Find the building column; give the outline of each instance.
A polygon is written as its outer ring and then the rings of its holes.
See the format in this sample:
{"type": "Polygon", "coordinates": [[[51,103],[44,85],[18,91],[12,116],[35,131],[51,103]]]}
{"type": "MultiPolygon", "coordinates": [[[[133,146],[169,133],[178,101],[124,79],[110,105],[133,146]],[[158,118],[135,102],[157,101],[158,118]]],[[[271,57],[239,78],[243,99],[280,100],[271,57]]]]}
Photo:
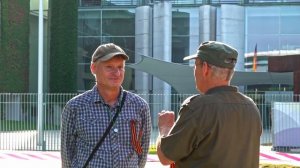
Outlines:
{"type": "Polygon", "coordinates": [[[199,7],[199,42],[201,43],[207,41],[215,41],[216,39],[216,7],[208,5],[204,5],[199,7]]]}
{"type": "MultiPolygon", "coordinates": [[[[158,1],[160,2],[155,2],[153,8],[153,58],[171,62],[172,58],[171,54],[171,50],[172,44],[171,45],[172,29],[172,5],[171,1],[158,1]]],[[[158,101],[163,104],[163,108],[158,110],[166,109],[170,109],[171,99],[170,95],[171,93],[171,86],[163,81],[155,77],[153,77],[153,93],[156,94],[162,94],[167,95],[162,98],[162,100],[155,100],[153,101],[158,101]]]]}
{"type": "Polygon", "coordinates": [[[239,71],[243,71],[245,70],[244,65],[244,54],[245,48],[244,44],[245,40],[245,9],[243,6],[233,5],[229,5],[225,4],[221,6],[220,21],[220,25],[221,25],[220,29],[221,41],[230,45],[237,49],[238,53],[239,53],[235,70],[239,71]]]}
{"type": "MultiPolygon", "coordinates": [[[[141,6],[136,8],[135,19],[135,62],[139,62],[141,60],[141,56],[146,56],[151,57],[152,53],[152,43],[151,38],[152,34],[151,19],[151,10],[150,6],[141,6]]],[[[135,88],[138,94],[144,94],[149,93],[150,88],[151,89],[149,85],[150,81],[150,75],[144,72],[137,70],[135,70],[135,88]]],[[[147,101],[149,99],[145,97],[144,97],[147,101]]]]}

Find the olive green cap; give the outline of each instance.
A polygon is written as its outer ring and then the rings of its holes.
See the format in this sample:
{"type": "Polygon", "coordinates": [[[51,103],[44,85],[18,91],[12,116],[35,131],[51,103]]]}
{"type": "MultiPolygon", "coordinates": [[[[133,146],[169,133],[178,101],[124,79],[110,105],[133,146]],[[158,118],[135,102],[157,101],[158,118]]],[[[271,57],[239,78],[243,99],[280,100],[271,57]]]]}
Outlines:
{"type": "Polygon", "coordinates": [[[127,54],[118,46],[112,43],[106,43],[108,44],[103,44],[99,46],[98,47],[95,51],[92,56],[92,62],[96,62],[98,60],[102,61],[106,61],[116,56],[122,56],[126,62],[129,58],[127,54]]]}
{"type": "Polygon", "coordinates": [[[186,56],[183,60],[187,60],[194,59],[198,57],[204,62],[206,62],[209,64],[214,65],[219,67],[232,69],[234,68],[237,61],[237,58],[238,54],[237,50],[230,46],[226,44],[220,42],[214,41],[209,41],[201,43],[195,55],[186,56]]]}

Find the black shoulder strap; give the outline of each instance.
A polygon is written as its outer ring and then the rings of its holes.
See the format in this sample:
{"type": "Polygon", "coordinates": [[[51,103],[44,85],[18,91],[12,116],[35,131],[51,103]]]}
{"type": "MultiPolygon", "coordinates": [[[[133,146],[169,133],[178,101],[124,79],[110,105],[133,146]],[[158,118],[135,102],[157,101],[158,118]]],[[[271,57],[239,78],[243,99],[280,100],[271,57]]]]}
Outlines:
{"type": "Polygon", "coordinates": [[[89,156],[83,167],[84,168],[86,168],[96,152],[101,145],[108,134],[113,126],[119,114],[120,113],[125,101],[127,93],[125,90],[122,98],[121,103],[118,109],[117,110],[117,111],[110,123],[100,140],[98,142],[89,156]]]}

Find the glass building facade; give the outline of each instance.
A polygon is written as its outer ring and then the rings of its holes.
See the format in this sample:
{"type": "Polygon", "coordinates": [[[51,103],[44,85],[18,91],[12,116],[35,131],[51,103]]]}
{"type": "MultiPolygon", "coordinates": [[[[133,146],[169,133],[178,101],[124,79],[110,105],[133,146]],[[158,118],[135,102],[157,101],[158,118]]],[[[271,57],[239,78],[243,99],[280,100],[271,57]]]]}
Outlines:
{"type": "MultiPolygon", "coordinates": [[[[199,44],[204,41],[209,40],[216,40],[228,43],[238,49],[239,53],[238,71],[246,71],[245,54],[253,52],[256,44],[258,52],[278,50],[295,50],[300,49],[300,1],[296,0],[246,0],[242,1],[238,0],[172,0],[168,1],[140,0],[109,0],[105,1],[95,0],[79,0],[78,14],[78,90],[83,91],[91,88],[94,83],[94,77],[91,75],[89,67],[92,53],[99,44],[112,42],[122,47],[130,55],[130,59],[128,63],[135,63],[138,59],[138,53],[147,50],[146,54],[143,55],[176,63],[190,64],[181,59],[187,55],[195,53],[199,44]],[[146,36],[147,42],[140,43],[146,36]],[[168,50],[156,50],[157,47],[168,50]],[[137,19],[143,17],[142,21],[137,19]],[[171,45],[170,49],[166,46],[171,45]],[[147,16],[143,13],[149,13],[147,16]],[[153,39],[158,37],[162,39],[153,39]],[[157,53],[163,51],[160,55],[157,53]]],[[[136,90],[140,82],[147,83],[146,87],[142,87],[145,91],[152,92],[155,87],[155,83],[150,75],[142,81],[136,76],[138,72],[127,67],[124,88],[130,90],[136,90]]],[[[166,88],[164,88],[156,92],[165,92],[166,88]]],[[[168,89],[174,92],[170,85],[168,89]]]]}
{"type": "Polygon", "coordinates": [[[245,20],[246,28],[246,52],[253,52],[256,43],[258,47],[258,51],[286,50],[292,50],[300,48],[300,29],[298,28],[300,25],[300,6],[266,6],[262,7],[246,7],[246,16],[245,20]]]}
{"type": "MultiPolygon", "coordinates": [[[[134,57],[133,52],[135,48],[135,9],[115,9],[111,10],[89,9],[79,9],[78,20],[78,81],[79,91],[82,91],[92,87],[94,83],[94,78],[90,72],[90,67],[91,56],[99,44],[108,43],[114,43],[122,47],[125,51],[127,53],[134,57]]],[[[128,62],[134,63],[134,58],[132,56],[128,62]]],[[[126,79],[131,78],[127,74],[126,79]]],[[[126,86],[127,88],[133,86],[126,86]]],[[[130,72],[130,69],[126,70],[130,72]]]]}

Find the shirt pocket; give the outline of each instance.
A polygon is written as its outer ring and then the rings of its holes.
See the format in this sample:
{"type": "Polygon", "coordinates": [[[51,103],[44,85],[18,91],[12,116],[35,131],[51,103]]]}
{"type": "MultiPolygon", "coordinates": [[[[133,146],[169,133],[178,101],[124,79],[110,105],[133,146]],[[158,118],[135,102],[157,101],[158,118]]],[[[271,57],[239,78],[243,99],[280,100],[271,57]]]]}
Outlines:
{"type": "Polygon", "coordinates": [[[106,126],[102,119],[101,118],[89,117],[82,117],[78,119],[78,123],[77,125],[79,138],[80,138],[90,145],[94,146],[99,140],[103,134],[105,130],[104,129],[106,126]]]}

